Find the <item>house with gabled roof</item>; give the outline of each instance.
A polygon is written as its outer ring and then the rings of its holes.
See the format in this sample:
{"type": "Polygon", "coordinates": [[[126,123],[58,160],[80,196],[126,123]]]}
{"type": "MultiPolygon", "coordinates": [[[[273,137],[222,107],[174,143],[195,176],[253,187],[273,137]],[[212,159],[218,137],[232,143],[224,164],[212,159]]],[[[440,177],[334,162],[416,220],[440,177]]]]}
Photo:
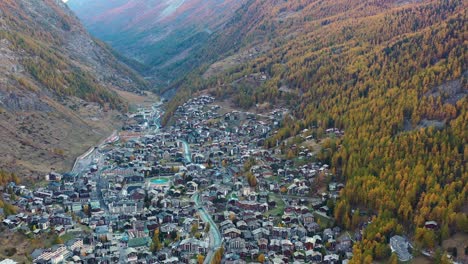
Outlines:
{"type": "Polygon", "coordinates": [[[411,260],[412,256],[409,250],[411,247],[411,245],[407,239],[401,236],[397,235],[396,235],[390,238],[390,246],[391,250],[397,254],[399,260],[403,262],[407,262],[411,260]]]}

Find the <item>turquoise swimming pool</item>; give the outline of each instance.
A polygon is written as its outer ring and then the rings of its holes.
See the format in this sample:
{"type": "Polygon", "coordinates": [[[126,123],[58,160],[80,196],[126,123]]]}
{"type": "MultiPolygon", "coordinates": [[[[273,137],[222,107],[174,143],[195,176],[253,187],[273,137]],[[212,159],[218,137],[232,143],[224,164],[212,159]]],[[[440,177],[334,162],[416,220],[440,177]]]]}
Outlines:
{"type": "Polygon", "coordinates": [[[164,178],[160,178],[156,179],[152,179],[150,182],[153,184],[162,185],[162,184],[166,184],[170,181],[168,179],[164,178]]]}

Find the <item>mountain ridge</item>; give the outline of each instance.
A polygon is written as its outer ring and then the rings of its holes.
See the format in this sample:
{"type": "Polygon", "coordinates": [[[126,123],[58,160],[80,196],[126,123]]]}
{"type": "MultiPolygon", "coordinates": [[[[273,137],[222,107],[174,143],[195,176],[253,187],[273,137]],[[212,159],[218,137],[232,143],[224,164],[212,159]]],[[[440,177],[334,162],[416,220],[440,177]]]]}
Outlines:
{"type": "Polygon", "coordinates": [[[211,0],[207,1],[195,0],[189,0],[177,1],[173,0],[157,1],[127,0],[108,2],[84,1],[72,0],[67,3],[85,24],[92,34],[108,43],[114,48],[125,55],[149,66],[151,69],[143,72],[146,76],[156,78],[160,87],[166,86],[167,82],[172,82],[180,75],[185,74],[196,66],[186,63],[193,53],[207,41],[213,33],[222,28],[224,24],[245,1],[229,1],[211,0]]]}
{"type": "Polygon", "coordinates": [[[135,92],[148,87],[146,82],[127,66],[117,60],[106,45],[92,39],[75,16],[63,2],[51,0],[17,1],[4,0],[0,4],[0,126],[0,143],[6,150],[2,152],[0,165],[3,169],[29,177],[37,177],[53,168],[66,171],[73,162],[73,158],[111,131],[120,121],[120,112],[127,108],[127,103],[115,93],[114,89],[130,90],[135,92]]]}

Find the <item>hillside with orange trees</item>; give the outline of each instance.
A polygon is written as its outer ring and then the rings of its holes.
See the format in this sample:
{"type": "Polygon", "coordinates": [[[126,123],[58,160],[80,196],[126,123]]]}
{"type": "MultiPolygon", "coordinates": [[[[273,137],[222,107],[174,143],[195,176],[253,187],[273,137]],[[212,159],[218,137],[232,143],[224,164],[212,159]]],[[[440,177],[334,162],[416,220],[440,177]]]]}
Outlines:
{"type": "Polygon", "coordinates": [[[337,178],[346,181],[346,186],[334,207],[334,217],[344,227],[351,230],[355,228],[354,213],[359,208],[367,208],[373,216],[364,233],[363,240],[355,246],[353,263],[363,263],[386,258],[385,247],[391,235],[404,233],[412,235],[418,248],[433,248],[441,241],[458,232],[468,232],[467,204],[468,196],[468,173],[467,169],[468,139],[467,33],[467,7],[464,1],[349,1],[337,0],[329,1],[251,1],[236,12],[236,16],[222,34],[214,38],[203,54],[227,59],[233,50],[241,52],[252,47],[269,47],[267,51],[230,67],[224,72],[205,78],[203,74],[209,67],[202,67],[171,87],[180,90],[168,106],[167,123],[174,108],[192,94],[205,89],[220,98],[228,99],[240,107],[251,108],[259,104],[284,105],[294,109],[294,119],[284,119],[282,128],[264,145],[269,148],[307,128],[315,135],[323,134],[326,129],[336,127],[345,131],[344,138],[331,139],[333,147],[318,154],[319,160],[331,164],[337,178]],[[267,78],[264,82],[255,84],[244,81],[244,76],[263,73],[267,78]],[[441,228],[435,231],[423,228],[425,221],[437,221],[441,228]]]}

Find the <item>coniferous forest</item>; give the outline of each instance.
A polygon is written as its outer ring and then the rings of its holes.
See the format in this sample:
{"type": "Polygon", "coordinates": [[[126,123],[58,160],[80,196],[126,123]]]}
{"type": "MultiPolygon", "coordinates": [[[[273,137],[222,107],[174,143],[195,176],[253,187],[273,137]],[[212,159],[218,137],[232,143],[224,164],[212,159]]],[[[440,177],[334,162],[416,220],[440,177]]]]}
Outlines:
{"type": "MultiPolygon", "coordinates": [[[[388,257],[390,253],[386,247],[390,236],[409,232],[413,235],[418,247],[431,248],[457,232],[468,232],[467,201],[468,183],[467,160],[468,151],[467,52],[467,10],[464,1],[433,1],[399,6],[396,1],[334,1],[328,4],[320,1],[277,1],[272,5],[256,0],[239,12],[231,35],[227,34],[213,41],[211,50],[220,51],[239,31],[245,36],[238,46],[256,41],[265,44],[267,40],[272,48],[251,62],[244,63],[225,72],[209,78],[202,78],[196,72],[175,84],[181,90],[168,106],[167,122],[172,111],[188,97],[200,90],[207,90],[218,96],[231,97],[236,106],[248,108],[267,102],[272,105],[286,105],[294,109],[294,118],[284,119],[282,128],[265,143],[265,147],[274,147],[276,143],[299,134],[305,127],[319,134],[328,128],[336,127],[345,131],[344,138],[335,139],[333,152],[322,156],[323,161],[331,163],[337,177],[346,181],[346,186],[334,207],[334,218],[346,229],[356,228],[354,219],[362,208],[372,212],[362,241],[355,246],[353,263],[363,263],[388,257]],[[260,73],[268,75],[269,79],[260,85],[250,85],[237,81],[245,75],[260,73]],[[436,221],[441,227],[436,231],[422,228],[426,221],[436,221]],[[276,18],[283,14],[289,14],[292,18],[281,20],[276,18]],[[256,23],[249,24],[248,17],[257,17],[256,23]],[[282,91],[281,87],[288,87],[289,92],[282,91]]],[[[198,69],[202,74],[208,67],[202,66],[198,69]]]]}

